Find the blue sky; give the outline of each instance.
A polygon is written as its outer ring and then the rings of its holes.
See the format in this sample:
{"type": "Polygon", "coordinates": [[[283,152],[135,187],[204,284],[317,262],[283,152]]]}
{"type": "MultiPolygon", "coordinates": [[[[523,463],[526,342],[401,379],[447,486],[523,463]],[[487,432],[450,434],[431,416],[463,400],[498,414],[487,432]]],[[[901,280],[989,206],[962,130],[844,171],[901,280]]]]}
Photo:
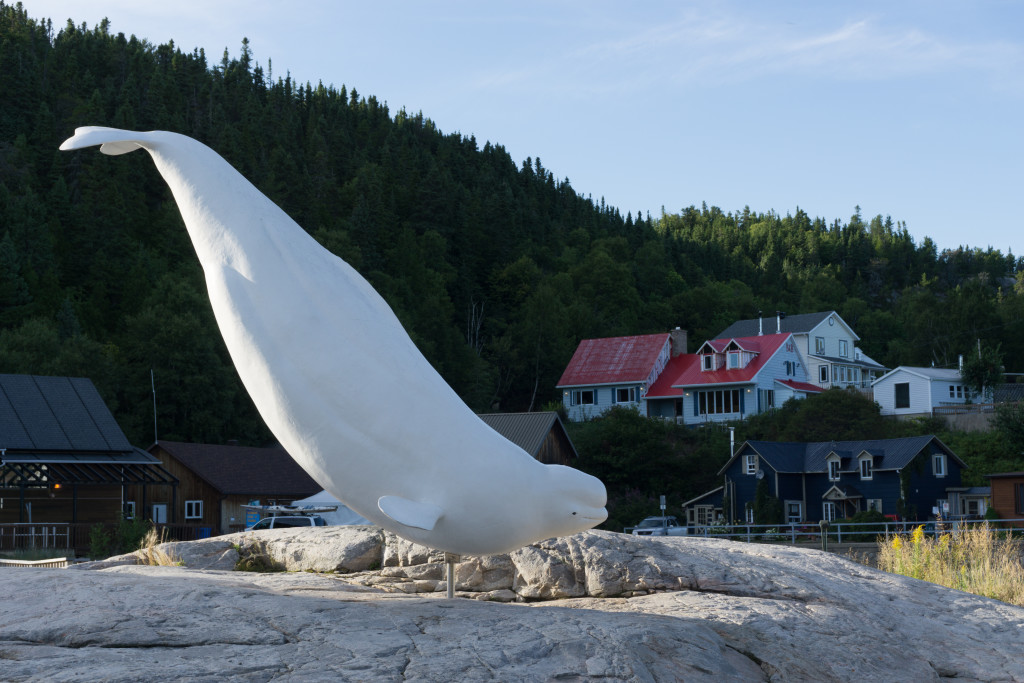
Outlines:
{"type": "Polygon", "coordinates": [[[1024,190],[1024,3],[1008,0],[966,2],[911,0],[904,2],[765,2],[664,0],[636,3],[591,0],[402,2],[186,0],[160,3],[134,0],[22,0],[31,17],[92,26],[108,17],[113,31],[191,50],[202,46],[214,64],[226,48],[236,57],[246,36],[257,61],[278,76],[353,88],[387,102],[392,111],[422,112],[444,132],[458,132],[503,145],[517,162],[536,157],[559,179],[568,178],[576,191],[633,213],[675,213],[690,205],[793,213],[798,206],[813,217],[847,221],[859,205],[864,219],[880,214],[905,223],[918,244],[929,235],[940,249],[966,245],[1024,254],[1024,223],[1016,206],[1024,190]]]}

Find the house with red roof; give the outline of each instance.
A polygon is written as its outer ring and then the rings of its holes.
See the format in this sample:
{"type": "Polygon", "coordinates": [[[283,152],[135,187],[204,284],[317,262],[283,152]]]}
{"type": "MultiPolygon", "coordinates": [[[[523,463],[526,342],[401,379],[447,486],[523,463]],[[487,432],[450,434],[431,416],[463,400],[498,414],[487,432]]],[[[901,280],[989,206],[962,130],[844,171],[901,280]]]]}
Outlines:
{"type": "Polygon", "coordinates": [[[673,419],[681,424],[694,425],[703,423],[740,420],[780,405],[790,398],[802,398],[823,389],[809,382],[793,333],[781,333],[705,341],[694,354],[686,353],[686,332],[678,328],[671,333],[583,340],[558,384],[570,420],[577,421],[596,417],[615,406],[634,407],[644,415],[673,419]]]}
{"type": "Polygon", "coordinates": [[[790,398],[805,398],[808,394],[821,392],[821,388],[809,382],[792,333],[778,333],[758,336],[708,340],[693,354],[681,355],[672,359],[645,395],[645,414],[670,419],[687,425],[740,420],[781,405],[790,398]]]}
{"type": "Polygon", "coordinates": [[[562,391],[563,404],[571,421],[580,421],[596,417],[615,406],[625,406],[643,410],[644,396],[659,377],[672,357],[686,353],[687,332],[678,328],[669,333],[582,340],[557,385],[562,391]]]}

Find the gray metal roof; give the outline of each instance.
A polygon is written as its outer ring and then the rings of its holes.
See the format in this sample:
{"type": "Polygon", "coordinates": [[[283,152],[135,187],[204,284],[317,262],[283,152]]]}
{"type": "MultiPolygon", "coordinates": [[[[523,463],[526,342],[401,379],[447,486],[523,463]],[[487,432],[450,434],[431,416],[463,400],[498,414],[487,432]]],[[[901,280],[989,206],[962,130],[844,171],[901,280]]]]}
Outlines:
{"type": "Polygon", "coordinates": [[[806,333],[827,319],[834,311],[820,312],[787,316],[781,320],[781,329],[777,329],[776,316],[766,316],[762,318],[737,321],[721,332],[715,339],[720,339],[758,336],[759,330],[764,334],[773,334],[777,332],[788,333],[806,333]]]}
{"type": "Polygon", "coordinates": [[[751,449],[777,472],[797,473],[802,472],[825,472],[827,468],[827,457],[834,452],[844,461],[845,466],[855,466],[854,460],[865,451],[874,457],[873,468],[877,470],[897,470],[903,468],[932,443],[937,443],[943,451],[964,465],[965,464],[934,435],[892,439],[830,442],[778,442],[748,441],[744,443],[733,458],[720,470],[720,474],[724,472],[736,457],[751,449]]]}
{"type": "Polygon", "coordinates": [[[63,452],[74,451],[107,451],[130,452],[133,448],[90,380],[82,378],[0,374],[0,448],[19,451],[63,452]]]}
{"type": "MultiPolygon", "coordinates": [[[[550,411],[540,412],[479,414],[480,418],[493,429],[507,439],[520,447],[532,456],[536,458],[548,435],[552,429],[556,427],[566,433],[557,412],[550,411]]],[[[567,433],[566,438],[573,452],[573,456],[577,455],[567,433]]]]}

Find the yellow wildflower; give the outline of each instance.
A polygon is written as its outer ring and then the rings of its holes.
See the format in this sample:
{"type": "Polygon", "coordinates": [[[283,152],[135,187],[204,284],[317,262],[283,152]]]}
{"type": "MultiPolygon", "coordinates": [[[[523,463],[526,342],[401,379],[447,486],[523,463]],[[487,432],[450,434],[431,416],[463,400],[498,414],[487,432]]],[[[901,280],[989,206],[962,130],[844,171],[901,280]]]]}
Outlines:
{"type": "Polygon", "coordinates": [[[924,539],[924,525],[919,525],[913,532],[912,537],[912,541],[915,545],[919,545],[924,539]]]}
{"type": "Polygon", "coordinates": [[[894,550],[899,550],[902,548],[903,544],[900,536],[896,535],[893,539],[891,545],[894,550]]]}

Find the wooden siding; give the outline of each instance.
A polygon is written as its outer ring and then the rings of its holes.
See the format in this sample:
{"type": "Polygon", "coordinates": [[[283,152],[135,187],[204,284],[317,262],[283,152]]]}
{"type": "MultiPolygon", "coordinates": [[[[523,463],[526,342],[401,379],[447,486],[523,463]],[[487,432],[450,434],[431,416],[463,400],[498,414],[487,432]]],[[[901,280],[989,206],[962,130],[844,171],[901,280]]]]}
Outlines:
{"type": "Polygon", "coordinates": [[[146,509],[142,510],[143,500],[143,487],[139,485],[125,487],[125,500],[135,502],[137,516],[151,518],[153,505],[163,504],[168,506],[166,522],[174,524],[185,523],[211,527],[227,533],[218,513],[219,509],[220,494],[216,490],[157,445],[152,454],[159,458],[162,464],[179,482],[172,506],[170,487],[145,486],[145,501],[146,509]],[[198,519],[185,519],[185,501],[203,500],[202,517],[198,519]],[[164,492],[156,489],[169,489],[164,492]]]}
{"type": "MultiPolygon", "coordinates": [[[[1024,515],[1016,510],[1015,491],[1015,485],[1024,485],[1024,473],[1013,476],[990,477],[991,491],[991,506],[1002,519],[1021,519],[1024,515]]],[[[1024,523],[1018,522],[1012,524],[1016,527],[1024,526],[1024,523]]]]}

